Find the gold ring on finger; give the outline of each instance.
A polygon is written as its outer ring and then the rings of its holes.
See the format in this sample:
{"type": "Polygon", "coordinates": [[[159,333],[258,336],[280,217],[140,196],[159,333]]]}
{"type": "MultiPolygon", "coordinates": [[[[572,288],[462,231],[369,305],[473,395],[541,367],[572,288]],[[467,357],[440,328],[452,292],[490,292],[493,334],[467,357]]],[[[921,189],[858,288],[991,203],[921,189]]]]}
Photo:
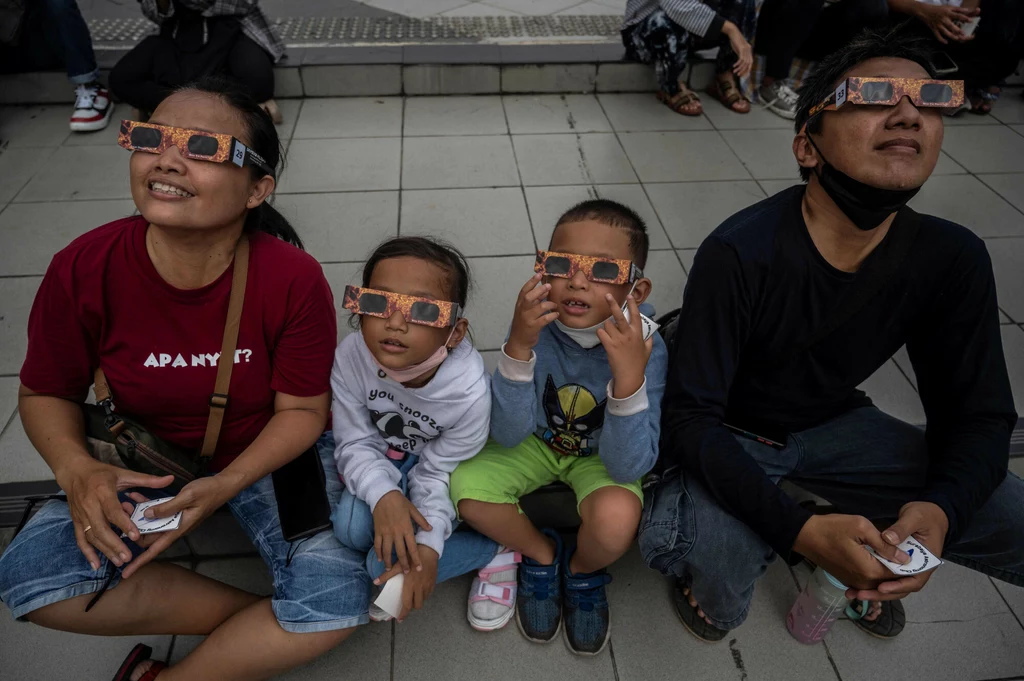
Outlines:
{"type": "Polygon", "coordinates": [[[92,526],[90,524],[83,529],[83,534],[89,532],[92,528],[92,526]]]}

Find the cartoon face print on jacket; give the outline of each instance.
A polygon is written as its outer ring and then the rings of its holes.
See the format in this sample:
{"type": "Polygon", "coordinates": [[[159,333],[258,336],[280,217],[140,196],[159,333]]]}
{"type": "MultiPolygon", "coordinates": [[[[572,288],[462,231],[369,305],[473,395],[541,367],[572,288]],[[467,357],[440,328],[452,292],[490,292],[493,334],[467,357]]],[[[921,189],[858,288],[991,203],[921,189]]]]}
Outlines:
{"type": "Polygon", "coordinates": [[[591,435],[603,425],[606,399],[598,403],[591,392],[581,385],[570,383],[556,388],[552,377],[548,375],[543,396],[543,402],[548,428],[544,431],[543,439],[554,451],[567,456],[588,456],[593,453],[593,444],[591,435]]]}

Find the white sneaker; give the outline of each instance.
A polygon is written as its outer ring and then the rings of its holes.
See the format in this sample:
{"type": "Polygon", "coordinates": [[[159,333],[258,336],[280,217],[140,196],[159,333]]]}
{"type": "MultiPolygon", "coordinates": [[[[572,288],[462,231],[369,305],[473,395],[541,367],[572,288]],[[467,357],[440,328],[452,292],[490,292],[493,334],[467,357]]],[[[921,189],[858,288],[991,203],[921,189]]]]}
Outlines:
{"type": "Polygon", "coordinates": [[[497,630],[505,626],[514,615],[517,589],[517,579],[518,565],[521,561],[521,554],[501,549],[492,561],[478,572],[478,576],[473,581],[469,595],[467,610],[467,619],[473,629],[486,632],[497,630]]]}
{"type": "Polygon", "coordinates": [[[114,108],[110,99],[109,90],[95,82],[87,85],[79,85],[76,90],[76,98],[75,109],[70,119],[70,130],[77,132],[86,132],[102,130],[108,125],[114,108]]]}
{"type": "Polygon", "coordinates": [[[767,109],[784,118],[792,120],[797,116],[798,94],[782,81],[776,81],[769,85],[762,85],[758,90],[758,95],[761,102],[767,109]]]}

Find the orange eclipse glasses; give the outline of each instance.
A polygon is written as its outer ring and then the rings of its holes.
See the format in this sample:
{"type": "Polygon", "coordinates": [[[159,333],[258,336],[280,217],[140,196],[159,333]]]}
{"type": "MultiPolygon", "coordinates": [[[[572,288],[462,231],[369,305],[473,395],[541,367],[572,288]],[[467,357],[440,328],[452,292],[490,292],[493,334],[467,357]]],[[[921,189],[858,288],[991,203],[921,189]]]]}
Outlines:
{"type": "Polygon", "coordinates": [[[582,272],[589,281],[611,284],[621,284],[632,283],[643,277],[643,271],[630,260],[609,259],[586,255],[545,251],[538,251],[534,271],[549,276],[570,279],[578,272],[582,272]]]}
{"type": "Polygon", "coordinates": [[[907,97],[918,107],[950,108],[961,106],[964,100],[964,82],[957,80],[939,80],[896,77],[850,77],[841,82],[825,100],[811,108],[808,115],[809,119],[824,111],[832,111],[838,109],[847,103],[858,105],[896,105],[903,97],[907,97]]]}
{"type": "Polygon", "coordinates": [[[218,163],[231,162],[240,167],[252,165],[274,178],[275,173],[261,156],[231,135],[223,133],[214,133],[126,120],[122,120],[117,143],[127,150],[160,154],[172,146],[176,147],[183,157],[191,159],[218,163]]]}
{"type": "Polygon", "coordinates": [[[367,315],[387,319],[397,311],[401,312],[406,322],[439,328],[454,326],[462,315],[463,310],[458,303],[410,295],[359,287],[348,285],[345,289],[343,301],[344,308],[358,315],[367,315]]]}

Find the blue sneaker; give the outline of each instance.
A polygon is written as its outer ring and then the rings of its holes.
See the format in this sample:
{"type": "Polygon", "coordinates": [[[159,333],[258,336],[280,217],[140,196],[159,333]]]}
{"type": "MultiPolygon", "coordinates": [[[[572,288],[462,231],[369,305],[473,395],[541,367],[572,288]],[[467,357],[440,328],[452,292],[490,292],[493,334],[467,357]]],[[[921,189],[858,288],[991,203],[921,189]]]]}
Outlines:
{"type": "Polygon", "coordinates": [[[524,555],[519,568],[518,583],[518,592],[516,598],[516,619],[519,629],[528,640],[540,643],[549,642],[557,636],[561,621],[561,566],[563,547],[560,536],[552,530],[544,528],[543,533],[554,540],[556,547],[556,555],[553,565],[541,565],[524,555]]]}
{"type": "Polygon", "coordinates": [[[576,654],[590,656],[599,654],[607,644],[610,636],[610,616],[605,587],[612,580],[605,570],[584,574],[571,574],[569,570],[570,553],[566,552],[563,565],[565,585],[564,611],[563,615],[565,622],[565,640],[570,651],[576,654]]]}

